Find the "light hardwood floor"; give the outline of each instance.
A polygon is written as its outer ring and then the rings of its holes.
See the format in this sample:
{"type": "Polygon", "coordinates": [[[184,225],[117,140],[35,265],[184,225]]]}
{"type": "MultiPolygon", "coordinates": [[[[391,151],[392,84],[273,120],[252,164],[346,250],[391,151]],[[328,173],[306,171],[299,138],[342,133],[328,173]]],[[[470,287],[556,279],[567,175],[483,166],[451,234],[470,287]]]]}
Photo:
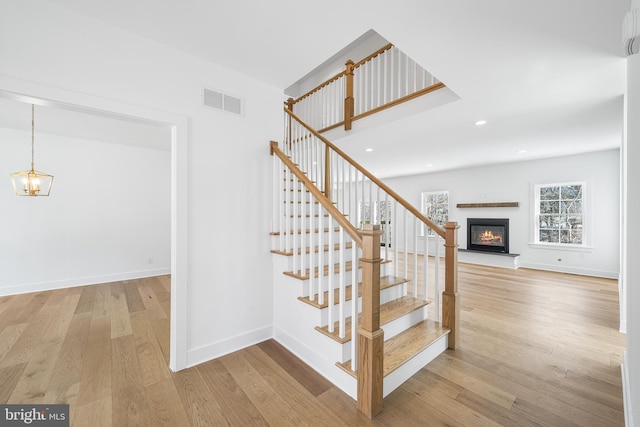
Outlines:
{"type": "Polygon", "coordinates": [[[169,280],[168,276],[12,296],[0,298],[0,403],[69,403],[72,426],[164,425],[169,426],[304,426],[376,425],[385,426],[624,426],[620,365],[626,339],[618,331],[617,285],[616,281],[521,269],[510,270],[460,264],[459,283],[462,302],[462,348],[444,353],[386,398],[384,411],[373,421],[367,420],[356,409],[353,401],[275,342],[271,340],[175,374],[167,369],[169,325],[169,280]]]}

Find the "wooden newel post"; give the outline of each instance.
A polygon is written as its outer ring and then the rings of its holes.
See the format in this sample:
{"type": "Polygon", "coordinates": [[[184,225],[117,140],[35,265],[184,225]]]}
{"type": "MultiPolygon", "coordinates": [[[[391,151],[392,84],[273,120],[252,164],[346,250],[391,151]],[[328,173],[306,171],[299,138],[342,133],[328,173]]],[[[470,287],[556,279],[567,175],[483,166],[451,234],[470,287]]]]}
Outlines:
{"type": "MultiPolygon", "coordinates": [[[[288,141],[285,142],[288,144],[288,148],[291,149],[293,141],[292,140],[292,119],[290,115],[286,115],[288,116],[288,141]]],[[[286,104],[286,108],[292,113],[293,113],[294,99],[290,97],[290,98],[287,99],[286,104]]]]}
{"type": "Polygon", "coordinates": [[[354,63],[352,60],[348,60],[345,65],[346,65],[345,77],[346,77],[345,91],[344,112],[344,130],[351,130],[352,126],[352,122],[354,114],[354,63]]]}
{"type": "Polygon", "coordinates": [[[444,227],[446,232],[445,239],[445,291],[443,292],[442,299],[443,326],[450,329],[448,340],[448,348],[454,350],[460,346],[460,303],[458,291],[457,277],[458,267],[457,263],[458,253],[457,232],[460,226],[455,222],[447,222],[444,227]]]}
{"type": "Polygon", "coordinates": [[[358,330],[357,400],[358,409],[371,419],[383,409],[383,363],[384,333],[380,326],[380,237],[382,233],[379,225],[366,224],[361,232],[363,240],[362,265],[362,315],[358,330]]]}

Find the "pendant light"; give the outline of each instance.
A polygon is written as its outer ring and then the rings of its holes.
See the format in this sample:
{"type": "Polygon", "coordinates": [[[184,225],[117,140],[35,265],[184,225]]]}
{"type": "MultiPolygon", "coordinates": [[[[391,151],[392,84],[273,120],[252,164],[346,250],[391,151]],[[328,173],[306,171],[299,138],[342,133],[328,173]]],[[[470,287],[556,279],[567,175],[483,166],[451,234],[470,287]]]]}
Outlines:
{"type": "Polygon", "coordinates": [[[53,176],[45,173],[36,171],[34,167],[34,106],[32,103],[32,119],[31,128],[32,132],[31,145],[31,169],[26,171],[14,173],[10,174],[16,195],[21,196],[49,196],[53,181],[53,176]]]}

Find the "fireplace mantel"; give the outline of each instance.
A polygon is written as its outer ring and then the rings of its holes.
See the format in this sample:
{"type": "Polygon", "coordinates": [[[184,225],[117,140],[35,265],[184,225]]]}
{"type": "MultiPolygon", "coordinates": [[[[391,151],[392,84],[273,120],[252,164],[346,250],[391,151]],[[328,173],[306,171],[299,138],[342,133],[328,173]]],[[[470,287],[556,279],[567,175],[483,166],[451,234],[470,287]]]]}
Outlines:
{"type": "Polygon", "coordinates": [[[455,206],[458,208],[480,208],[503,207],[519,207],[519,202],[495,202],[491,203],[460,203],[455,206]]]}

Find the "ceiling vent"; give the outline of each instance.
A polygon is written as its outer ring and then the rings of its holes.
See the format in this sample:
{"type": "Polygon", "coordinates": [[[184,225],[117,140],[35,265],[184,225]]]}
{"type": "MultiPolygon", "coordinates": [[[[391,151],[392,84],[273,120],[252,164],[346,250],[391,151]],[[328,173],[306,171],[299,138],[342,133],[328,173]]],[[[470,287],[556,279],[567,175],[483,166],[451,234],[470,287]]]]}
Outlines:
{"type": "Polygon", "coordinates": [[[239,115],[242,115],[242,102],[240,98],[231,96],[212,89],[204,88],[202,96],[202,105],[208,107],[215,109],[220,110],[239,115]]]}

